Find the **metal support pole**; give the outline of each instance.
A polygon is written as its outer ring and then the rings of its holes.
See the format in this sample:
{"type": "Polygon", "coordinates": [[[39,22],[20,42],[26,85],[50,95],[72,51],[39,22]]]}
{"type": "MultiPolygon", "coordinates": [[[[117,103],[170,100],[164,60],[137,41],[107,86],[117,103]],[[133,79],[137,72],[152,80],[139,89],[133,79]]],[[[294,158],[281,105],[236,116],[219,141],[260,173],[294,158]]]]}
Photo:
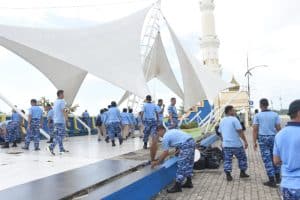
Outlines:
{"type": "MultiPolygon", "coordinates": [[[[28,121],[28,117],[24,114],[13,104],[5,97],[0,92],[0,99],[2,99],[7,105],[13,109],[19,114],[27,121],[28,121]]],[[[40,129],[40,133],[48,139],[50,139],[50,137],[48,133],[41,128],[40,129]]]]}

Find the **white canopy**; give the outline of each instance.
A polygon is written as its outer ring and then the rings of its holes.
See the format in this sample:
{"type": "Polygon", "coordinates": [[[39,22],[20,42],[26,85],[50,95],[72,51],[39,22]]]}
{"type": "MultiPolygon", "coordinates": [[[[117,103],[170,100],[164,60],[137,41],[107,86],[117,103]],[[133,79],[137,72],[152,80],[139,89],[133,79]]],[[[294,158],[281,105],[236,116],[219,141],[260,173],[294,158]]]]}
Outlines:
{"type": "Polygon", "coordinates": [[[61,88],[65,90],[65,99],[70,105],[74,100],[76,95],[84,79],[87,74],[87,72],[78,68],[58,59],[56,59],[38,51],[33,49],[9,40],[0,37],[0,44],[13,52],[29,62],[33,65],[40,71],[53,83],[56,88],[61,88]]]}
{"type": "Polygon", "coordinates": [[[86,28],[74,29],[43,29],[23,27],[16,27],[0,25],[0,44],[17,54],[35,66],[51,80],[57,88],[64,89],[68,95],[68,102],[72,102],[86,74],[90,73],[138,96],[143,97],[149,93],[141,65],[140,48],[140,41],[142,28],[146,15],[150,8],[149,7],[133,14],[127,17],[107,23],[86,28]]]}
{"type": "Polygon", "coordinates": [[[203,100],[208,100],[212,103],[214,99],[218,94],[220,92],[230,86],[217,75],[201,66],[194,57],[185,50],[176,36],[172,28],[168,25],[171,35],[176,51],[178,57],[182,75],[184,90],[184,106],[185,110],[187,110],[195,105],[199,102],[203,100]]]}
{"type": "MultiPolygon", "coordinates": [[[[184,96],[181,88],[180,87],[172,70],[165,51],[161,37],[160,33],[158,31],[158,33],[152,47],[151,46],[151,50],[145,60],[144,69],[143,67],[145,77],[147,82],[151,81],[154,77],[158,79],[163,83],[172,91],[181,98],[183,99],[184,96]]],[[[130,95],[130,91],[129,93],[127,90],[118,103],[118,105],[122,104],[130,95]]]]}
{"type": "Polygon", "coordinates": [[[149,64],[144,66],[144,72],[147,82],[153,79],[153,78],[157,78],[158,79],[163,83],[172,91],[180,97],[183,98],[183,93],[180,87],[172,70],[165,51],[161,37],[160,33],[158,33],[152,48],[146,60],[148,60],[149,64]]]}

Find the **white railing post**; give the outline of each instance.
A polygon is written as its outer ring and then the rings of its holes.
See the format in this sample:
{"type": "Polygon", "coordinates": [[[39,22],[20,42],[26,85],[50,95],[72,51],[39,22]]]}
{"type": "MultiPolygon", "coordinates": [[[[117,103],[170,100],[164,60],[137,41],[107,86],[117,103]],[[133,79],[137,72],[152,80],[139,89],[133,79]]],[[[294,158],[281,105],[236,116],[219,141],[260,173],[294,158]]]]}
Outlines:
{"type": "Polygon", "coordinates": [[[91,128],[86,124],[77,116],[72,114],[75,119],[88,130],[88,135],[91,135],[91,128]]]}

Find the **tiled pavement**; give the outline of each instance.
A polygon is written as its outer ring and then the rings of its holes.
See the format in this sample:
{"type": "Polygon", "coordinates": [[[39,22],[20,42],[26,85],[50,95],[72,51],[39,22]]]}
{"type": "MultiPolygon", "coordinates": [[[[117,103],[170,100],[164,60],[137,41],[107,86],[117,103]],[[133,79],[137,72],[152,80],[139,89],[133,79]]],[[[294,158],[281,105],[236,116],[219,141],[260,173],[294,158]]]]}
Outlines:
{"type": "Polygon", "coordinates": [[[247,179],[239,179],[239,171],[236,158],[233,162],[233,173],[234,181],[230,182],[227,182],[224,175],[222,166],[216,170],[209,170],[195,171],[193,179],[194,189],[184,189],[182,193],[171,194],[167,194],[165,190],[160,193],[155,199],[160,200],[202,200],[280,200],[279,189],[275,189],[267,187],[262,185],[262,182],[266,181],[267,179],[262,160],[261,161],[260,153],[253,150],[251,132],[247,131],[247,135],[249,147],[246,151],[248,156],[248,161],[249,167],[248,172],[251,178],[247,179]]]}

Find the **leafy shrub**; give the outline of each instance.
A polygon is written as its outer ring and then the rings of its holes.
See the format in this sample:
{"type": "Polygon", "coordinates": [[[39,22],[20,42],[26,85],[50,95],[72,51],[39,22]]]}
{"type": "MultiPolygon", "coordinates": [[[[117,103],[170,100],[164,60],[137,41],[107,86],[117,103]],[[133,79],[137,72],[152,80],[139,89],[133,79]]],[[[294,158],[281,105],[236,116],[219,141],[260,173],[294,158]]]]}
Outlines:
{"type": "Polygon", "coordinates": [[[193,121],[194,122],[182,124],[180,127],[182,129],[188,129],[197,128],[198,126],[197,122],[193,121]]]}

